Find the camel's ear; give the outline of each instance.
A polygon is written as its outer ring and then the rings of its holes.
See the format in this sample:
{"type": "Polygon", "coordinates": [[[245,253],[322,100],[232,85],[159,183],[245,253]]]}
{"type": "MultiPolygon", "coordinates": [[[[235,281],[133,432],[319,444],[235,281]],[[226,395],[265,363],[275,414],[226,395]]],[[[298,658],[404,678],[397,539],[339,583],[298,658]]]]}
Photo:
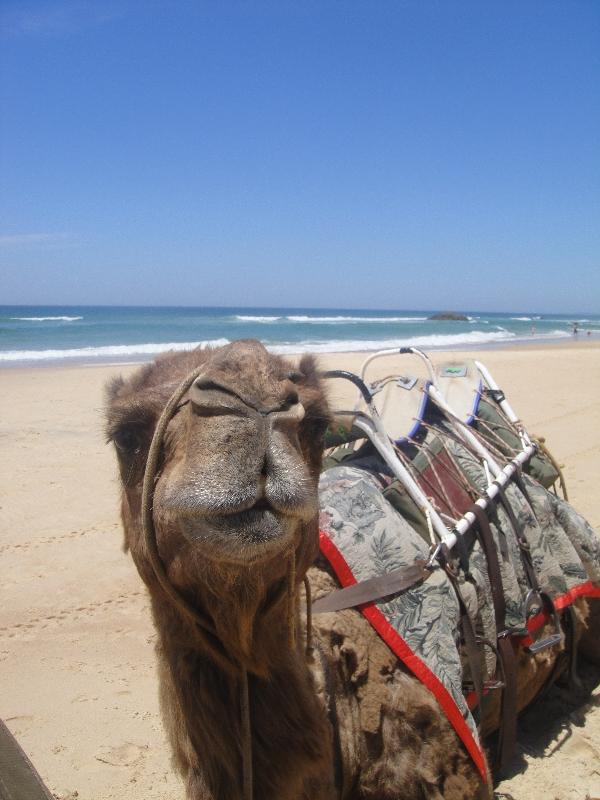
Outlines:
{"type": "Polygon", "coordinates": [[[304,384],[319,388],[320,388],[320,383],[317,362],[315,356],[311,354],[304,354],[299,363],[299,370],[302,375],[304,384]]]}
{"type": "Polygon", "coordinates": [[[105,396],[107,404],[110,404],[114,401],[125,384],[125,382],[122,376],[115,376],[106,384],[105,389],[105,396]]]}
{"type": "Polygon", "coordinates": [[[305,410],[305,416],[301,424],[303,448],[308,457],[313,473],[318,474],[321,468],[325,432],[330,422],[330,414],[323,382],[319,372],[317,361],[312,355],[304,355],[299,364],[299,370],[302,376],[299,386],[301,390],[301,397],[305,410]]]}

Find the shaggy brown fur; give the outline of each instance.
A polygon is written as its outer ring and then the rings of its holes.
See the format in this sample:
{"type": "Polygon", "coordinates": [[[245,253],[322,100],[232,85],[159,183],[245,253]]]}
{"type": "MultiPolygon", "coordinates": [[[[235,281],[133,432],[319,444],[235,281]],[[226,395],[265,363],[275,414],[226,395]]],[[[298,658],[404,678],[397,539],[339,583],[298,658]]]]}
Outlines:
{"type": "Polygon", "coordinates": [[[162,708],[176,766],[185,780],[188,800],[238,800],[241,796],[242,729],[239,686],[243,670],[249,673],[255,800],[333,800],[341,795],[351,799],[458,800],[488,795],[466,751],[431,695],[398,661],[357,611],[320,615],[315,623],[317,646],[311,659],[303,653],[303,623],[296,611],[296,646],[290,646],[287,582],[294,576],[296,595],[307,570],[316,596],[329,592],[336,584],[326,566],[317,560],[317,492],[323,437],[329,414],[313,360],[306,356],[297,369],[284,359],[269,354],[258,342],[238,342],[223,348],[168,355],[137,371],[128,381],[116,380],[108,387],[108,435],[117,448],[122,484],[122,514],[126,545],[149,592],[159,640],[157,648],[162,708]],[[212,633],[192,623],[167,599],[149,563],[141,527],[142,478],[149,446],[158,417],[180,380],[201,364],[206,368],[168,425],[154,496],[154,517],[158,547],[170,582],[212,624],[212,633]],[[305,416],[296,413],[301,403],[305,416]]]}

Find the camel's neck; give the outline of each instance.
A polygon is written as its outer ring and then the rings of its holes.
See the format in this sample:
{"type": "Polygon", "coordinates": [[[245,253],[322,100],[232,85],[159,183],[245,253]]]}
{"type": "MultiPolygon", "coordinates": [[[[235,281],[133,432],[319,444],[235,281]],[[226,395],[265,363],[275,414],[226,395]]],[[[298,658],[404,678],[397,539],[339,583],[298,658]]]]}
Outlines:
{"type": "MultiPolygon", "coordinates": [[[[250,730],[254,779],[254,798],[264,800],[297,800],[331,796],[331,777],[330,728],[322,699],[318,698],[300,645],[290,648],[286,603],[280,601],[268,616],[268,622],[255,618],[253,622],[254,640],[258,637],[262,651],[260,676],[248,671],[250,730]]],[[[189,800],[239,800],[241,793],[243,747],[247,745],[248,732],[244,727],[241,707],[242,671],[236,674],[215,662],[200,640],[191,635],[185,636],[185,624],[155,607],[155,617],[160,636],[159,653],[163,707],[176,757],[187,780],[189,800]]],[[[229,625],[236,625],[234,616],[229,625]]]]}
{"type": "Polygon", "coordinates": [[[227,671],[239,673],[240,667],[265,678],[274,671],[289,651],[295,637],[299,599],[302,594],[301,578],[314,558],[313,537],[304,537],[294,551],[289,551],[258,565],[232,564],[209,560],[198,552],[191,552],[186,559],[177,559],[171,566],[175,584],[193,587],[193,593],[186,593],[186,600],[197,610],[206,623],[195,631],[193,625],[183,625],[178,612],[162,594],[159,586],[150,587],[154,599],[154,614],[157,625],[162,625],[175,642],[178,634],[188,647],[193,639],[197,648],[227,671]]]}

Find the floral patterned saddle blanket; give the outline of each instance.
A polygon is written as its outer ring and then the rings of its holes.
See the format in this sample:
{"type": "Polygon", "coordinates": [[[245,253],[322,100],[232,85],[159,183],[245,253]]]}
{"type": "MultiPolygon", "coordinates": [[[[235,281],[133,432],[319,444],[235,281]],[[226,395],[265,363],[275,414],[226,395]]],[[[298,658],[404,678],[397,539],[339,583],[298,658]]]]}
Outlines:
{"type": "MultiPolygon", "coordinates": [[[[485,761],[472,708],[476,703],[471,686],[465,682],[465,666],[461,657],[460,609],[456,586],[479,638],[495,643],[497,634],[491,588],[485,555],[478,539],[473,540],[465,557],[455,563],[456,580],[451,581],[443,569],[435,569],[429,578],[400,593],[357,607],[402,662],[434,695],[481,772],[485,774],[485,761]]],[[[526,538],[540,588],[551,597],[558,612],[566,608],[581,596],[600,597],[600,539],[586,521],[566,502],[524,474],[524,491],[511,484],[504,494],[513,514],[498,505],[488,518],[499,558],[506,609],[506,627],[518,633],[515,640],[526,647],[547,618],[544,608],[530,608],[526,601],[531,587],[518,545],[515,521],[526,538]]],[[[333,568],[342,588],[426,560],[432,546],[423,529],[400,513],[386,498],[383,489],[392,479],[382,461],[372,454],[367,458],[351,457],[323,472],[320,482],[320,550],[333,568]]],[[[456,442],[452,455],[473,490],[481,492],[487,483],[482,465],[456,442]]],[[[488,679],[497,673],[495,648],[484,648],[482,658],[488,679]]]]}

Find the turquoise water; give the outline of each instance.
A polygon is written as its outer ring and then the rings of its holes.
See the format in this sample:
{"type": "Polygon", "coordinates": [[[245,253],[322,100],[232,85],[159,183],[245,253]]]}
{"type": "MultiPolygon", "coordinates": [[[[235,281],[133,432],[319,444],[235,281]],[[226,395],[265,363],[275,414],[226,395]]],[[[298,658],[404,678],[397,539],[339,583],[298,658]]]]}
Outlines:
{"type": "Polygon", "coordinates": [[[258,338],[277,353],[363,351],[410,345],[431,349],[446,348],[483,347],[512,342],[536,342],[573,338],[573,321],[579,324],[578,338],[600,337],[600,315],[467,312],[468,322],[427,320],[431,312],[412,310],[384,311],[339,309],[207,308],[52,306],[0,306],[0,366],[69,363],[89,363],[143,361],[169,349],[186,349],[202,344],[221,344],[240,338],[258,338]]]}

